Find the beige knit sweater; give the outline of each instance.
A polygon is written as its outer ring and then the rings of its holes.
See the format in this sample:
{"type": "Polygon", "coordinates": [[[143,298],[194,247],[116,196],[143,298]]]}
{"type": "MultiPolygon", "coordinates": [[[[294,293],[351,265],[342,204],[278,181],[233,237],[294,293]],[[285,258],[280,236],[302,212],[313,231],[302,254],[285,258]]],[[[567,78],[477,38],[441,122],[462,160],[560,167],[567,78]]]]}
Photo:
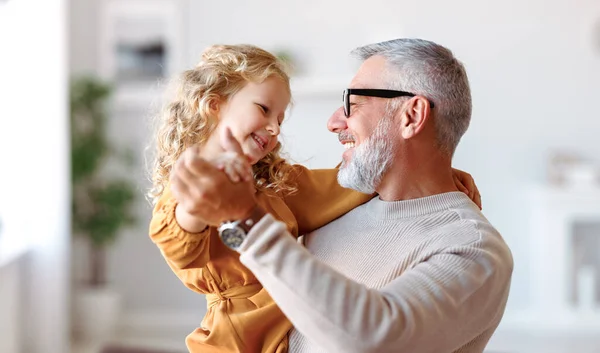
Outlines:
{"type": "Polygon", "coordinates": [[[251,231],[240,249],[242,263],[254,273],[295,327],[290,336],[290,352],[352,352],[469,353],[482,352],[501,319],[508,296],[513,265],[511,253],[502,238],[467,196],[458,191],[408,201],[384,202],[376,198],[305,237],[306,249],[289,235],[284,224],[267,214],[251,231]]]}

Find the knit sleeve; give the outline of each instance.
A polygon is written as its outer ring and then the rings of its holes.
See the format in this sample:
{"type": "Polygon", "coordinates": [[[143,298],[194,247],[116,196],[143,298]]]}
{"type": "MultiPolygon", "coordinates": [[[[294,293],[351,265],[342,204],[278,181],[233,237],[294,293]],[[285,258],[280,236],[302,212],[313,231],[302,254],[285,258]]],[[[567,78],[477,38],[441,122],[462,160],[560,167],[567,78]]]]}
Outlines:
{"type": "Polygon", "coordinates": [[[285,226],[267,215],[252,229],[240,250],[241,260],[256,276],[297,330],[327,352],[445,352],[454,350],[500,320],[507,297],[513,260],[498,238],[486,237],[487,244],[470,244],[455,246],[433,254],[425,260],[411,268],[379,290],[373,289],[351,280],[318,260],[286,234],[285,226]]]}
{"type": "Polygon", "coordinates": [[[163,194],[154,208],[149,231],[150,238],[158,247],[165,258],[173,269],[200,268],[206,265],[209,260],[209,255],[210,227],[199,233],[190,233],[179,226],[175,216],[175,210],[177,203],[167,187],[163,194]]]}
{"type": "Polygon", "coordinates": [[[298,191],[290,196],[284,197],[284,201],[294,215],[297,221],[300,235],[310,232],[330,222],[371,199],[375,195],[368,195],[349,189],[341,187],[337,181],[337,175],[338,169],[308,169],[300,165],[294,165],[294,174],[293,178],[297,185],[298,191]]]}

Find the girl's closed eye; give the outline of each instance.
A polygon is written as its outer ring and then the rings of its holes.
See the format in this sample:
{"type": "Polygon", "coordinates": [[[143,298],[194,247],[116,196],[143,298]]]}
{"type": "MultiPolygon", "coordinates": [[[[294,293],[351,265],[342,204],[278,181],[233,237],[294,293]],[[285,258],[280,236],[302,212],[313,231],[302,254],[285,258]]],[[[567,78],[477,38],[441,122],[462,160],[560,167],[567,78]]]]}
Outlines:
{"type": "Polygon", "coordinates": [[[266,115],[267,114],[269,113],[269,109],[266,105],[258,103],[256,103],[263,111],[266,115]]]}

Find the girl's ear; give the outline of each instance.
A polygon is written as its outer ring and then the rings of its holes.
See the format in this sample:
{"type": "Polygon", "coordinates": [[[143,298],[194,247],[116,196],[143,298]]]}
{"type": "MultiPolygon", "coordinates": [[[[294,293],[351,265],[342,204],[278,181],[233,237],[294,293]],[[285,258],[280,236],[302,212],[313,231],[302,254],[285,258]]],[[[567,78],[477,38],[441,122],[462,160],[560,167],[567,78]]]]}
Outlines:
{"type": "Polygon", "coordinates": [[[209,103],[209,107],[211,111],[216,112],[218,112],[219,111],[220,101],[219,99],[215,97],[216,98],[211,99],[209,103]]]}
{"type": "Polygon", "coordinates": [[[218,97],[213,97],[215,98],[211,98],[208,105],[211,115],[218,118],[221,107],[221,99],[218,97]]]}

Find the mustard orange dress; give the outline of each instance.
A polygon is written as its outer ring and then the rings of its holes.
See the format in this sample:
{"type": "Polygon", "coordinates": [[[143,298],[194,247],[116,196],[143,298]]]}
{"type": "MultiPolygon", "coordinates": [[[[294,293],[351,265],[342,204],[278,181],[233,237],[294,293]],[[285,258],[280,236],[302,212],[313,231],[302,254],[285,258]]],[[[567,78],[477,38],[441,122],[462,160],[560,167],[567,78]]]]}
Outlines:
{"type": "MultiPolygon", "coordinates": [[[[216,228],[211,227],[200,233],[188,233],[179,226],[175,217],[176,202],[167,188],[155,206],[150,226],[150,237],[157,246],[173,271],[188,288],[207,296],[207,312],[200,326],[187,336],[186,343],[190,352],[278,352],[287,352],[288,344],[287,333],[293,327],[252,273],[239,260],[239,254],[228,248],[221,242],[216,228]]],[[[294,169],[298,192],[288,197],[280,197],[260,192],[256,193],[258,202],[265,210],[286,224],[291,234],[296,237],[323,226],[374,197],[340,187],[337,182],[337,169],[310,170],[295,164],[294,169]]]]}

